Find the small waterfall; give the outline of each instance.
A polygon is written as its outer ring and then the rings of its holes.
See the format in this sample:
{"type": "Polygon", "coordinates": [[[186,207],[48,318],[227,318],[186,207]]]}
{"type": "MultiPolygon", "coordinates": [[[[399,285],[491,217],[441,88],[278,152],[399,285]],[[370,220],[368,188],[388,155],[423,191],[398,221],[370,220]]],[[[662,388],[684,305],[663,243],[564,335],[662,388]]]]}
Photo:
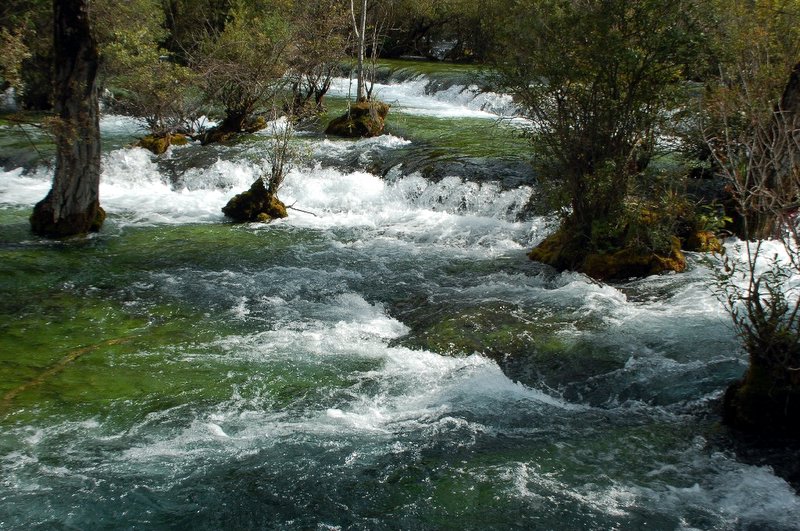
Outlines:
{"type": "Polygon", "coordinates": [[[11,112],[15,112],[17,109],[16,92],[13,87],[8,87],[0,96],[0,111],[11,112]]]}
{"type": "MultiPolygon", "coordinates": [[[[375,97],[385,102],[393,105],[393,111],[398,112],[427,115],[435,117],[462,118],[468,117],[492,119],[515,117],[519,112],[510,95],[482,90],[477,84],[461,80],[454,82],[448,82],[431,78],[422,74],[405,79],[400,76],[390,79],[384,83],[376,83],[374,90],[375,97]]],[[[331,86],[330,95],[340,97],[352,96],[353,89],[351,80],[347,78],[336,78],[331,86]]]]}

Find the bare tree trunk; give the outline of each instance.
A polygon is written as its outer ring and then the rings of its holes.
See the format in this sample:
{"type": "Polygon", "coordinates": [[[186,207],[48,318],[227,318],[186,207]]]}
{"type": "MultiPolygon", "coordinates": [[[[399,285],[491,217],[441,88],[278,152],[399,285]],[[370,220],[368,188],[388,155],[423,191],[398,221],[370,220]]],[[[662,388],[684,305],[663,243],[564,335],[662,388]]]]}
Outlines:
{"type": "Polygon", "coordinates": [[[35,206],[30,220],[34,233],[49,237],[59,237],[99,230],[106,215],[99,204],[100,153],[99,111],[95,80],[99,61],[97,45],[90,28],[88,0],[54,0],[55,100],[56,165],[52,188],[46,197],[35,206]]]}
{"type": "Polygon", "coordinates": [[[364,65],[365,57],[366,35],[367,0],[363,0],[362,4],[360,24],[356,24],[356,18],[353,0],[351,0],[351,13],[356,37],[358,41],[357,70],[357,101],[359,102],[367,100],[365,73],[364,65]]]}

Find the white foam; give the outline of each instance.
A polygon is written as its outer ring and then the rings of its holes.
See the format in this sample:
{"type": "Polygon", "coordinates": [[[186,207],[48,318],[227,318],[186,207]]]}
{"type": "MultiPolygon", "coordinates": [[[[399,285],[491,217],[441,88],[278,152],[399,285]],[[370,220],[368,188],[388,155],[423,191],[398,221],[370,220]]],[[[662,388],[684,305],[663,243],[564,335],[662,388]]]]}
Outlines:
{"type": "Polygon", "coordinates": [[[280,194],[286,204],[296,204],[298,208],[313,212],[316,216],[293,211],[289,221],[292,225],[310,228],[327,229],[338,227],[358,227],[380,231],[381,236],[399,240],[421,243],[438,243],[465,249],[472,245],[484,250],[491,249],[501,252],[527,245],[530,229],[530,224],[512,221],[524,206],[533,190],[524,186],[514,190],[503,191],[494,184],[467,183],[455,177],[445,179],[438,183],[431,183],[417,174],[397,179],[391,182],[366,172],[343,173],[335,169],[318,167],[296,169],[289,173],[280,194]]]}
{"type": "MultiPolygon", "coordinates": [[[[441,118],[479,118],[494,119],[513,116],[517,110],[510,95],[480,91],[476,85],[455,85],[441,91],[429,92],[430,80],[423,75],[416,78],[399,83],[384,84],[376,83],[374,87],[374,97],[392,105],[392,112],[397,112],[441,118]]],[[[349,78],[334,78],[329,92],[330,96],[351,97],[355,89],[349,78]]]]}
{"type": "Polygon", "coordinates": [[[370,162],[374,154],[401,147],[411,144],[410,140],[388,134],[375,137],[359,139],[355,141],[351,140],[337,140],[325,139],[320,142],[313,142],[310,147],[313,154],[317,156],[324,156],[331,159],[345,160],[349,157],[354,158],[362,165],[370,162]]]}
{"type": "Polygon", "coordinates": [[[133,136],[139,136],[147,133],[146,125],[143,119],[129,116],[108,114],[102,114],[100,118],[100,129],[102,134],[114,134],[118,135],[125,134],[133,136]]]}
{"type": "Polygon", "coordinates": [[[175,189],[160,173],[149,151],[139,148],[133,148],[113,151],[104,157],[100,188],[100,201],[107,212],[120,215],[120,222],[139,224],[221,221],[223,216],[220,210],[231,192],[219,188],[175,189]]]}
{"type": "Polygon", "coordinates": [[[700,508],[715,518],[721,528],[734,528],[746,523],[745,527],[794,528],[800,518],[800,500],[788,483],[775,475],[769,467],[757,467],[740,464],[720,454],[713,454],[708,461],[696,457],[688,466],[703,466],[702,483],[675,485],[666,484],[666,488],[656,490],[652,487],[637,489],[640,496],[648,499],[653,504],[677,515],[691,507],[700,508]]]}
{"type": "Polygon", "coordinates": [[[8,171],[0,171],[0,205],[32,207],[37,202],[44,198],[50,190],[52,182],[52,170],[42,167],[26,174],[21,167],[8,171]]]}

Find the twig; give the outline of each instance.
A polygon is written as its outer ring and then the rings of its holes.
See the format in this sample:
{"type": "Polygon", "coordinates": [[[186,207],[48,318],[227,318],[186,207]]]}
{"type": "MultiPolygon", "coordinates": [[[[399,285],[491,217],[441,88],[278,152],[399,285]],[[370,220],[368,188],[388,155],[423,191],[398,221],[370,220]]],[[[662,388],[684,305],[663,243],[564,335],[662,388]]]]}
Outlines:
{"type": "Polygon", "coordinates": [[[294,207],[294,204],[285,207],[289,209],[304,213],[309,214],[315,217],[319,217],[317,214],[309,211],[304,210],[294,207]]]}
{"type": "Polygon", "coordinates": [[[39,158],[44,164],[49,165],[47,159],[43,155],[34,141],[31,137],[29,133],[24,129],[23,125],[28,125],[42,129],[44,128],[41,125],[25,121],[14,116],[5,118],[10,122],[17,126],[24,135],[26,139],[37,154],[39,158]]]}

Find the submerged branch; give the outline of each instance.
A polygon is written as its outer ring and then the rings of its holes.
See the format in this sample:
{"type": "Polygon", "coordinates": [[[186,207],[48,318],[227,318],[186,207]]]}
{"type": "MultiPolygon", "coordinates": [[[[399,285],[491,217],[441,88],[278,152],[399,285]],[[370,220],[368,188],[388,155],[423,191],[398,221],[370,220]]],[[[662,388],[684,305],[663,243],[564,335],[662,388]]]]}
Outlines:
{"type": "Polygon", "coordinates": [[[101,343],[80,348],[73,350],[55,364],[50,367],[33,379],[7,392],[0,400],[0,414],[7,412],[15,398],[22,393],[32,388],[37,387],[64,370],[71,363],[75,361],[84,355],[95,351],[103,347],[122,344],[131,340],[131,338],[115,338],[101,343]]]}

